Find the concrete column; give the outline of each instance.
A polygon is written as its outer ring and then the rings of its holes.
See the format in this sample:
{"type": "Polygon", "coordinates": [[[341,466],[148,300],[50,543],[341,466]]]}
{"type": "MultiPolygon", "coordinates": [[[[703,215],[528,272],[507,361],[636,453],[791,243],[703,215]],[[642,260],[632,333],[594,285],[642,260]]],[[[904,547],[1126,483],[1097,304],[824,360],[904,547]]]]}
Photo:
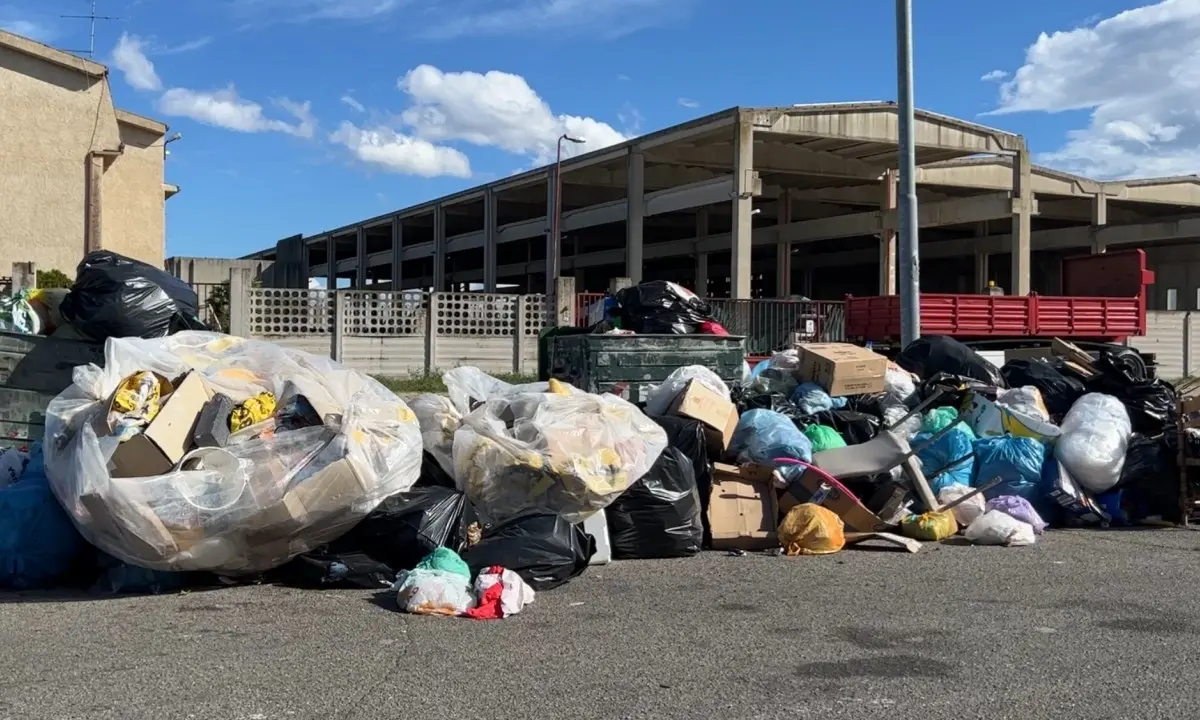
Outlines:
{"type": "Polygon", "coordinates": [[[695,272],[694,276],[695,292],[703,297],[708,297],[708,253],[700,251],[699,246],[708,236],[709,216],[706,208],[702,208],[697,211],[696,222],[696,231],[697,245],[694,249],[695,253],[695,272]]]}
{"type": "Polygon", "coordinates": [[[636,284],[643,281],[643,237],[645,212],[644,199],[645,192],[644,181],[644,154],[631,150],[628,157],[627,206],[626,275],[636,284]]]}
{"type": "Polygon", "coordinates": [[[1101,254],[1106,252],[1106,247],[1097,232],[1102,226],[1107,225],[1107,196],[1102,186],[1092,200],[1091,213],[1091,236],[1092,254],[1101,254]]]}
{"type": "Polygon", "coordinates": [[[1011,237],[1012,277],[1008,291],[1014,295],[1029,295],[1031,288],[1031,226],[1033,202],[1031,157],[1027,149],[1023,148],[1013,157],[1013,184],[1014,206],[1011,237]]]}
{"type": "MultiPolygon", "coordinates": [[[[782,237],[777,241],[776,252],[776,293],[778,297],[785,298],[791,295],[792,257],[792,243],[785,241],[782,237]]],[[[779,198],[779,209],[775,224],[782,226],[792,222],[792,212],[791,191],[785,188],[779,198]]]]}
{"type": "Polygon", "coordinates": [[[484,292],[496,292],[498,267],[497,260],[498,248],[497,244],[498,238],[497,202],[493,189],[489,188],[485,190],[484,201],[484,292]]]}
{"type": "Polygon", "coordinates": [[[392,259],[391,276],[391,287],[393,291],[400,291],[402,288],[402,256],[403,234],[403,225],[401,220],[398,216],[392,218],[391,233],[392,259]]]}
{"type": "Polygon", "coordinates": [[[335,236],[331,234],[327,241],[327,290],[337,290],[337,241],[335,236]]]}
{"type": "Polygon", "coordinates": [[[754,131],[752,125],[747,120],[740,120],[735,127],[733,169],[734,196],[732,201],[731,252],[731,299],[751,299],[752,267],[752,207],[754,131]]]}
{"type": "Polygon", "coordinates": [[[556,279],[561,263],[559,238],[553,238],[554,228],[555,194],[556,175],[554,166],[550,166],[547,171],[546,211],[545,217],[546,221],[545,240],[546,250],[545,273],[546,286],[545,293],[552,304],[556,290],[556,279]]]}
{"type": "MultiPolygon", "coordinates": [[[[897,291],[897,234],[895,228],[882,230],[880,237],[880,255],[879,266],[880,270],[879,287],[879,293],[886,296],[895,295],[897,291]]],[[[885,213],[897,210],[897,170],[886,170],[882,179],[883,197],[881,203],[881,211],[885,213]]]]}
{"type": "Polygon", "coordinates": [[[366,289],[367,282],[369,275],[368,270],[367,245],[367,233],[366,228],[360,226],[356,232],[356,275],[354,287],[359,290],[366,289]]]}
{"type": "Polygon", "coordinates": [[[434,210],[434,245],[432,286],[435,292],[446,292],[446,235],[444,206],[439,203],[434,210]]]}
{"type": "MultiPolygon", "coordinates": [[[[989,278],[989,265],[990,255],[976,248],[973,252],[974,258],[974,286],[970,293],[981,293],[987,285],[989,278]]],[[[975,235],[978,238],[983,238],[988,236],[989,232],[989,224],[986,220],[976,224],[975,235]]]]}

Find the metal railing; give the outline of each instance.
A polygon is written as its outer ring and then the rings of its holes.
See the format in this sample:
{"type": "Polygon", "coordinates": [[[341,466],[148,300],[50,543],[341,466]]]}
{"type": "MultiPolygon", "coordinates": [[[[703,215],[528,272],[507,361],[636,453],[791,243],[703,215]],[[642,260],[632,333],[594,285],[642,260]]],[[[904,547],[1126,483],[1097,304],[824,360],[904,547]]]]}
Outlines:
{"type": "Polygon", "coordinates": [[[809,342],[837,342],[844,339],[844,304],[840,302],[781,299],[736,299],[715,298],[709,299],[714,316],[731,334],[745,336],[747,353],[751,355],[766,355],[792,346],[796,337],[809,342]]]}

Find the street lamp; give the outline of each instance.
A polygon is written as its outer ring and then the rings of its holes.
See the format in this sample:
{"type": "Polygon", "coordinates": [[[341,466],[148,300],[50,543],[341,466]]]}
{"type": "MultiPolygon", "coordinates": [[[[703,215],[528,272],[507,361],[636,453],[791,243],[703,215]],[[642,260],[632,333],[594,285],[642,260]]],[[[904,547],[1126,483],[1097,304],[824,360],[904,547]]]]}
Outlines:
{"type": "Polygon", "coordinates": [[[556,282],[560,268],[561,230],[561,211],[562,205],[561,198],[562,190],[561,169],[563,142],[567,141],[576,144],[584,144],[586,140],[563,134],[558,139],[554,174],[553,209],[550,234],[547,251],[547,295],[555,299],[553,307],[557,310],[557,304],[555,296],[556,282]]]}
{"type": "Polygon", "coordinates": [[[897,63],[898,77],[898,105],[899,187],[898,191],[899,261],[901,313],[901,340],[905,347],[920,336],[920,273],[918,227],[917,216],[918,212],[915,182],[914,94],[913,89],[911,0],[896,0],[897,63]]]}

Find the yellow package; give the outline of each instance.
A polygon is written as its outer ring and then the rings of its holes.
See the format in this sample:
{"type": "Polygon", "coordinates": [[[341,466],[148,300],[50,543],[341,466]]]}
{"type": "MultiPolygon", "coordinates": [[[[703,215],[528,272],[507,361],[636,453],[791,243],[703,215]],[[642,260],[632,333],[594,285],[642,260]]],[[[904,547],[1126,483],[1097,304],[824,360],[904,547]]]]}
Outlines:
{"type": "Polygon", "coordinates": [[[929,512],[918,515],[909,515],[901,522],[901,530],[903,535],[916,540],[936,542],[954,536],[958,531],[958,525],[952,511],[943,512],[929,512]]]}
{"type": "Polygon", "coordinates": [[[239,406],[234,408],[230,417],[230,430],[235,432],[263,421],[272,416],[276,409],[276,400],[273,394],[269,392],[263,392],[248,399],[239,406]]]}
{"type": "Polygon", "coordinates": [[[841,550],[845,546],[844,523],[839,516],[825,507],[810,503],[805,503],[792,508],[779,525],[777,532],[781,544],[788,556],[833,554],[841,550]]]}

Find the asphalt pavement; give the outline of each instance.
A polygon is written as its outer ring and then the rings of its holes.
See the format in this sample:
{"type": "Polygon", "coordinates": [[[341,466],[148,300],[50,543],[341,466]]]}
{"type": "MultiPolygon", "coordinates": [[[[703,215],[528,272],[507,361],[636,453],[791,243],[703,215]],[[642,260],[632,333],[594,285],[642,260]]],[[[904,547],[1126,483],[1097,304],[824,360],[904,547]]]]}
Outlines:
{"type": "Polygon", "coordinates": [[[366,591],[305,591],[269,586],[240,587],[175,595],[100,599],[66,595],[0,595],[0,718],[120,718],[253,720],[312,719],[570,718],[743,719],[985,718],[989,720],[1179,718],[1195,716],[1195,649],[1200,632],[1200,533],[1184,530],[1057,531],[1027,549],[927,545],[917,554],[856,549],[825,557],[734,557],[712,551],[694,559],[625,562],[594,568],[561,589],[542,593],[523,615],[497,622],[415,617],[398,613],[391,598],[366,591]]]}

